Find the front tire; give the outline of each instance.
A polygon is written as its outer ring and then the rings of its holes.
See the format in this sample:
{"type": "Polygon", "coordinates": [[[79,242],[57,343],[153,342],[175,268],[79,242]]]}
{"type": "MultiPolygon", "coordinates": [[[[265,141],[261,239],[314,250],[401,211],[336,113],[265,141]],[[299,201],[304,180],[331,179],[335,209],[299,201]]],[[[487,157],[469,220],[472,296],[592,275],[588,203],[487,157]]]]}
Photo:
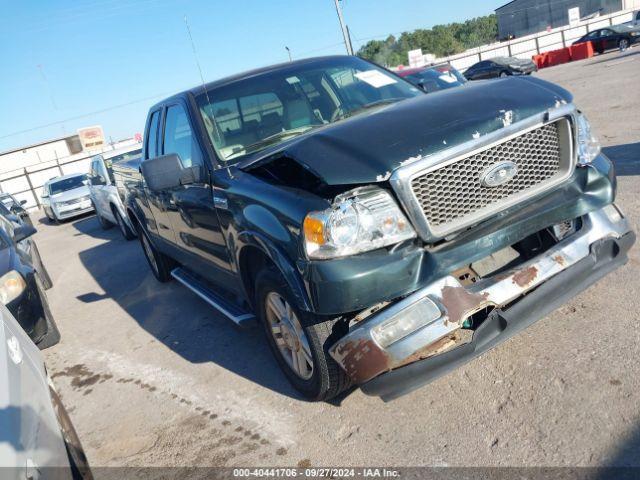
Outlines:
{"type": "Polygon", "coordinates": [[[138,235],[145,256],[153,273],[157,280],[163,283],[167,282],[171,280],[171,272],[175,262],[156,248],[151,241],[148,235],[140,225],[137,225],[138,235]]]}
{"type": "Polygon", "coordinates": [[[113,227],[113,224],[109,221],[100,215],[98,210],[95,206],[95,203],[93,206],[99,223],[102,230],[107,230],[113,227]]]}
{"type": "Polygon", "coordinates": [[[510,76],[508,72],[504,71],[502,71],[499,76],[501,78],[505,78],[509,76],[510,76]]]}
{"type": "Polygon", "coordinates": [[[273,268],[266,268],[259,273],[256,279],[256,302],[258,314],[266,334],[269,345],[279,365],[294,388],[309,400],[315,401],[328,400],[338,395],[351,385],[351,380],[329,354],[328,349],[338,339],[338,319],[323,319],[307,312],[299,311],[296,307],[290,289],[280,274],[273,268]]]}
{"type": "Polygon", "coordinates": [[[624,51],[628,49],[630,45],[630,43],[628,39],[622,38],[624,39],[620,39],[618,46],[620,51],[624,51]]]}

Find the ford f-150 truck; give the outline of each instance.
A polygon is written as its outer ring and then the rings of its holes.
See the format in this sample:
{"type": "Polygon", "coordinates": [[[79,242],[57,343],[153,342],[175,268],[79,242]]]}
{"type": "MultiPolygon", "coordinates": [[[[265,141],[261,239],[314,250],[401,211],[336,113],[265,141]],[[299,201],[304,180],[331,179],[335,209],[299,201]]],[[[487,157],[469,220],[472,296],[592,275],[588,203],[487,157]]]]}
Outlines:
{"type": "Polygon", "coordinates": [[[329,399],[355,383],[366,393],[390,400],[408,392],[480,355],[538,320],[623,263],[635,237],[620,209],[614,204],[616,184],[612,163],[602,154],[588,122],[565,89],[533,77],[481,81],[427,95],[394,74],[356,57],[336,57],[303,60],[253,71],[203,85],[161,101],[149,110],[141,163],[118,166],[118,187],[126,192],[126,208],[154,275],[162,282],[175,278],[236,323],[260,322],[277,361],[292,384],[308,399],[329,399]]]}

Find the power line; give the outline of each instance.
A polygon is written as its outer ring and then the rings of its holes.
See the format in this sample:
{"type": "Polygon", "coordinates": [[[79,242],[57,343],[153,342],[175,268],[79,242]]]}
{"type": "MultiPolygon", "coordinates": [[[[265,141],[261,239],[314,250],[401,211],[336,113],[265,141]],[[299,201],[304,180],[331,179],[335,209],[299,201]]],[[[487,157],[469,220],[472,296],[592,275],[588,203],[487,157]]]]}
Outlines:
{"type": "Polygon", "coordinates": [[[169,95],[170,92],[165,92],[155,95],[135,100],[125,103],[108,107],[98,110],[60,120],[19,131],[14,132],[0,136],[0,139],[3,139],[22,134],[57,125],[84,118],[129,106],[135,104],[155,99],[159,97],[169,95]]]}

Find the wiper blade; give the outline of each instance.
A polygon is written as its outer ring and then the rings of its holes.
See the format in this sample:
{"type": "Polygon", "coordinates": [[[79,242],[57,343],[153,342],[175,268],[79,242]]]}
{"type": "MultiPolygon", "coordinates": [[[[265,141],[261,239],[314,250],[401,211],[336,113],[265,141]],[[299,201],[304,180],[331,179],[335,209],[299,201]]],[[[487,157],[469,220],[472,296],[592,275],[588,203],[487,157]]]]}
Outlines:
{"type": "Polygon", "coordinates": [[[308,125],[275,133],[260,140],[243,148],[245,152],[248,152],[254,150],[262,146],[268,145],[274,142],[285,138],[289,136],[294,136],[302,134],[310,130],[323,126],[324,125],[317,124],[313,125],[308,125]]]}
{"type": "Polygon", "coordinates": [[[337,119],[339,120],[343,119],[348,118],[358,113],[380,106],[396,103],[399,101],[407,99],[402,97],[397,98],[385,99],[378,100],[361,106],[352,110],[347,111],[340,115],[337,119]]]}

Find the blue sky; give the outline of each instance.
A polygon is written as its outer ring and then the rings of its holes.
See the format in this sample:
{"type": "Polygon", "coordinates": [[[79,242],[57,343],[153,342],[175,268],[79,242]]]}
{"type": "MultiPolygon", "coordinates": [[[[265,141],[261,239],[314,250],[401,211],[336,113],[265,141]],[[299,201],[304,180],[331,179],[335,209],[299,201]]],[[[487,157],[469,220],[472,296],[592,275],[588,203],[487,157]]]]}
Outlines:
{"type": "MultiPolygon", "coordinates": [[[[0,87],[0,151],[75,132],[78,127],[102,124],[106,136],[117,140],[142,131],[148,106],[165,96],[201,83],[184,22],[186,15],[196,45],[204,76],[207,81],[240,71],[287,60],[285,45],[291,49],[294,58],[345,53],[333,0],[24,0],[18,1],[0,0],[0,54],[3,64],[0,87]]],[[[506,0],[462,0],[452,1],[422,0],[343,0],[344,12],[356,49],[371,37],[382,38],[386,35],[489,14],[506,0]]]]}

